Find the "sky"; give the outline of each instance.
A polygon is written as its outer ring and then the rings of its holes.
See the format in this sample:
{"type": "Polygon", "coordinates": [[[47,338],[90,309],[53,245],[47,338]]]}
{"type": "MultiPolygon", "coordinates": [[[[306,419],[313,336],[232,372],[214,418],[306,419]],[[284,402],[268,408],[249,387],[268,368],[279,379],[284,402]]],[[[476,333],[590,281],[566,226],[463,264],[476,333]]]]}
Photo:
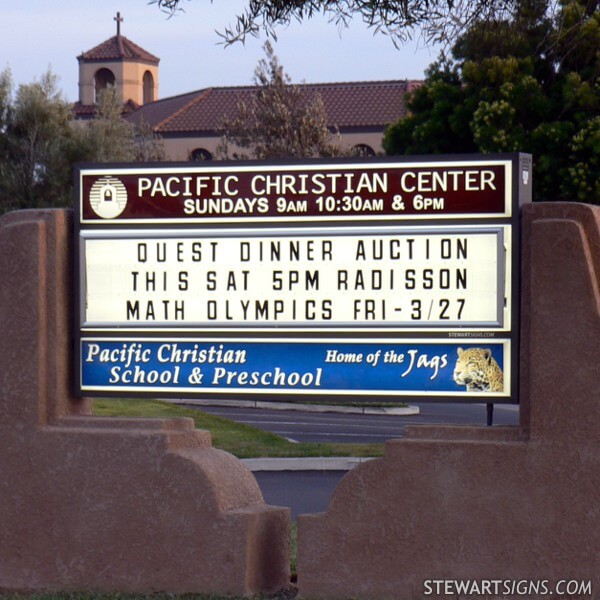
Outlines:
{"type": "MultiPolygon", "coordinates": [[[[58,87],[68,101],[78,100],[78,56],[116,34],[116,23],[114,18],[119,10],[123,19],[120,30],[123,35],[160,59],[159,99],[207,87],[251,84],[258,61],[264,56],[263,45],[267,37],[248,38],[246,43],[224,47],[217,32],[235,24],[235,15],[242,13],[245,0],[182,0],[181,5],[186,10],[170,18],[146,0],[29,0],[5,3],[0,12],[0,70],[10,68],[15,87],[37,80],[49,69],[58,77],[58,87]]],[[[314,83],[403,79],[423,79],[426,67],[437,58],[438,49],[427,47],[418,36],[398,50],[387,36],[374,33],[356,17],[347,29],[339,29],[337,25],[321,17],[278,29],[274,51],[293,83],[314,83]]]]}

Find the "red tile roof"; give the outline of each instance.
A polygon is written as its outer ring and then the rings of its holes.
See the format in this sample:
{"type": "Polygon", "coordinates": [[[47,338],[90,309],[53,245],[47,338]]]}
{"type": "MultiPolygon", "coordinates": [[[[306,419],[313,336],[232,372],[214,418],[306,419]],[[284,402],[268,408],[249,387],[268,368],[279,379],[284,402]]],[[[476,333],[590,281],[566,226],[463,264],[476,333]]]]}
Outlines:
{"type": "Polygon", "coordinates": [[[78,61],[107,61],[128,59],[145,62],[153,64],[158,64],[160,59],[145,50],[127,38],[119,34],[109,39],[88,51],[83,53],[78,57],[78,61]]]}
{"type": "MultiPolygon", "coordinates": [[[[75,117],[76,118],[81,120],[92,119],[96,117],[98,113],[98,109],[97,105],[85,105],[78,101],[72,105],[71,109],[75,117]]],[[[124,118],[139,108],[141,106],[136,102],[130,99],[123,104],[121,114],[124,118]]]]}
{"type": "Polygon", "coordinates": [[[72,105],[72,109],[73,113],[77,119],[91,119],[95,117],[97,113],[97,109],[96,105],[84,105],[79,101],[78,101],[72,105]]]}
{"type": "MultiPolygon", "coordinates": [[[[299,84],[308,101],[316,95],[320,95],[327,113],[329,126],[342,130],[350,128],[381,129],[406,114],[405,95],[420,85],[419,81],[396,81],[355,82],[349,83],[299,84]]],[[[224,120],[236,115],[238,102],[242,100],[248,103],[257,89],[254,85],[242,87],[217,87],[200,90],[183,95],[168,98],[144,105],[130,115],[129,119],[135,122],[145,121],[159,134],[178,134],[195,132],[216,133],[224,120]]]]}

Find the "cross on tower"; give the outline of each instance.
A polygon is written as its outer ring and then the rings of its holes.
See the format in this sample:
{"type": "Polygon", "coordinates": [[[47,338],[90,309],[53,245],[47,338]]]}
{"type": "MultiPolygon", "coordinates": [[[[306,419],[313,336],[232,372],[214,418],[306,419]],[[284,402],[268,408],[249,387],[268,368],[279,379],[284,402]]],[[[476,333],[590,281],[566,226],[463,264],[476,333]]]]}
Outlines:
{"type": "Polygon", "coordinates": [[[121,17],[120,12],[117,12],[116,18],[115,16],[114,19],[117,23],[117,36],[120,36],[121,34],[120,30],[120,26],[124,19],[121,17]]]}

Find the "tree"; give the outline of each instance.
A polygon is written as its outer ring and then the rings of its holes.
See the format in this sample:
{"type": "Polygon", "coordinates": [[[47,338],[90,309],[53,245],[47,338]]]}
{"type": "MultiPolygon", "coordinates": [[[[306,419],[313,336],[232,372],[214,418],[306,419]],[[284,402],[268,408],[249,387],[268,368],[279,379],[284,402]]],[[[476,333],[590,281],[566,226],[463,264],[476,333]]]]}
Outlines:
{"type": "Polygon", "coordinates": [[[96,116],[82,131],[82,138],[84,142],[86,156],[85,160],[91,162],[106,162],[110,161],[123,162],[160,161],[165,160],[165,152],[162,142],[159,137],[154,134],[149,126],[143,122],[137,127],[122,118],[122,106],[115,87],[110,86],[101,92],[99,96],[96,116]]]}
{"type": "Polygon", "coordinates": [[[14,209],[68,206],[73,203],[73,167],[75,163],[85,161],[93,162],[116,161],[161,160],[164,156],[161,145],[151,132],[136,130],[121,118],[121,110],[113,90],[108,90],[98,106],[98,116],[89,123],[74,121],[72,108],[58,90],[56,77],[49,71],[39,81],[26,85],[21,85],[14,95],[10,73],[6,70],[0,73],[0,214],[14,209]]]}
{"type": "MultiPolygon", "coordinates": [[[[279,0],[248,0],[243,13],[237,16],[235,23],[221,34],[226,44],[245,40],[248,35],[257,36],[262,31],[275,39],[277,27],[287,25],[294,20],[303,21],[321,13],[339,26],[346,26],[353,17],[361,18],[370,28],[389,36],[396,44],[407,41],[418,28],[427,41],[442,41],[452,39],[473,22],[500,18],[512,9],[517,0],[296,0],[292,2],[283,2],[279,0]]],[[[155,4],[170,15],[182,9],[183,0],[151,0],[150,4],[155,4]]]]}
{"type": "Polygon", "coordinates": [[[428,152],[530,152],[534,158],[534,198],[538,200],[576,200],[600,204],[600,53],[600,11],[575,0],[562,0],[559,12],[551,20],[544,0],[526,0],[511,20],[473,25],[453,47],[453,60],[437,62],[430,68],[424,85],[413,93],[408,102],[410,115],[389,128],[384,139],[384,147],[389,154],[408,154],[428,152]]]}
{"type": "Polygon", "coordinates": [[[439,61],[433,64],[427,72],[427,84],[419,87],[413,92],[408,103],[411,113],[411,119],[402,119],[386,130],[383,143],[384,148],[388,154],[418,154],[465,153],[478,151],[468,127],[472,114],[465,97],[461,82],[459,69],[443,55],[439,61]]]}
{"type": "Polygon", "coordinates": [[[0,212],[18,208],[42,206],[56,206],[64,202],[63,191],[71,186],[72,175],[70,166],[76,153],[77,133],[70,125],[72,117],[69,103],[64,100],[56,88],[56,77],[49,72],[33,84],[20,86],[13,101],[9,72],[2,73],[1,95],[0,130],[2,137],[0,163],[0,212]]]}
{"type": "Polygon", "coordinates": [[[348,155],[350,153],[342,147],[340,136],[332,133],[329,129],[322,99],[300,85],[292,85],[275,55],[271,44],[267,42],[264,46],[266,57],[260,60],[255,72],[254,79],[257,89],[250,102],[239,101],[237,115],[223,123],[224,134],[218,150],[219,158],[262,159],[325,157],[348,155]]]}

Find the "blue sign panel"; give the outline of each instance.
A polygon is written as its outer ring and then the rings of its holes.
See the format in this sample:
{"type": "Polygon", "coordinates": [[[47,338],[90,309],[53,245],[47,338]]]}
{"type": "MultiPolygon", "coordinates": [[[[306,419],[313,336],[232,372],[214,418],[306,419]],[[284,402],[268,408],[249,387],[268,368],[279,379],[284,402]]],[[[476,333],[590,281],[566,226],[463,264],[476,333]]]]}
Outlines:
{"type": "Polygon", "coordinates": [[[81,343],[81,375],[82,389],[91,391],[156,392],[175,394],[239,393],[301,395],[322,394],[423,395],[452,396],[477,393],[475,398],[503,397],[510,395],[509,360],[509,341],[481,340],[476,343],[405,341],[321,341],[317,342],[266,340],[253,341],[157,339],[115,340],[84,338],[81,343]]]}

